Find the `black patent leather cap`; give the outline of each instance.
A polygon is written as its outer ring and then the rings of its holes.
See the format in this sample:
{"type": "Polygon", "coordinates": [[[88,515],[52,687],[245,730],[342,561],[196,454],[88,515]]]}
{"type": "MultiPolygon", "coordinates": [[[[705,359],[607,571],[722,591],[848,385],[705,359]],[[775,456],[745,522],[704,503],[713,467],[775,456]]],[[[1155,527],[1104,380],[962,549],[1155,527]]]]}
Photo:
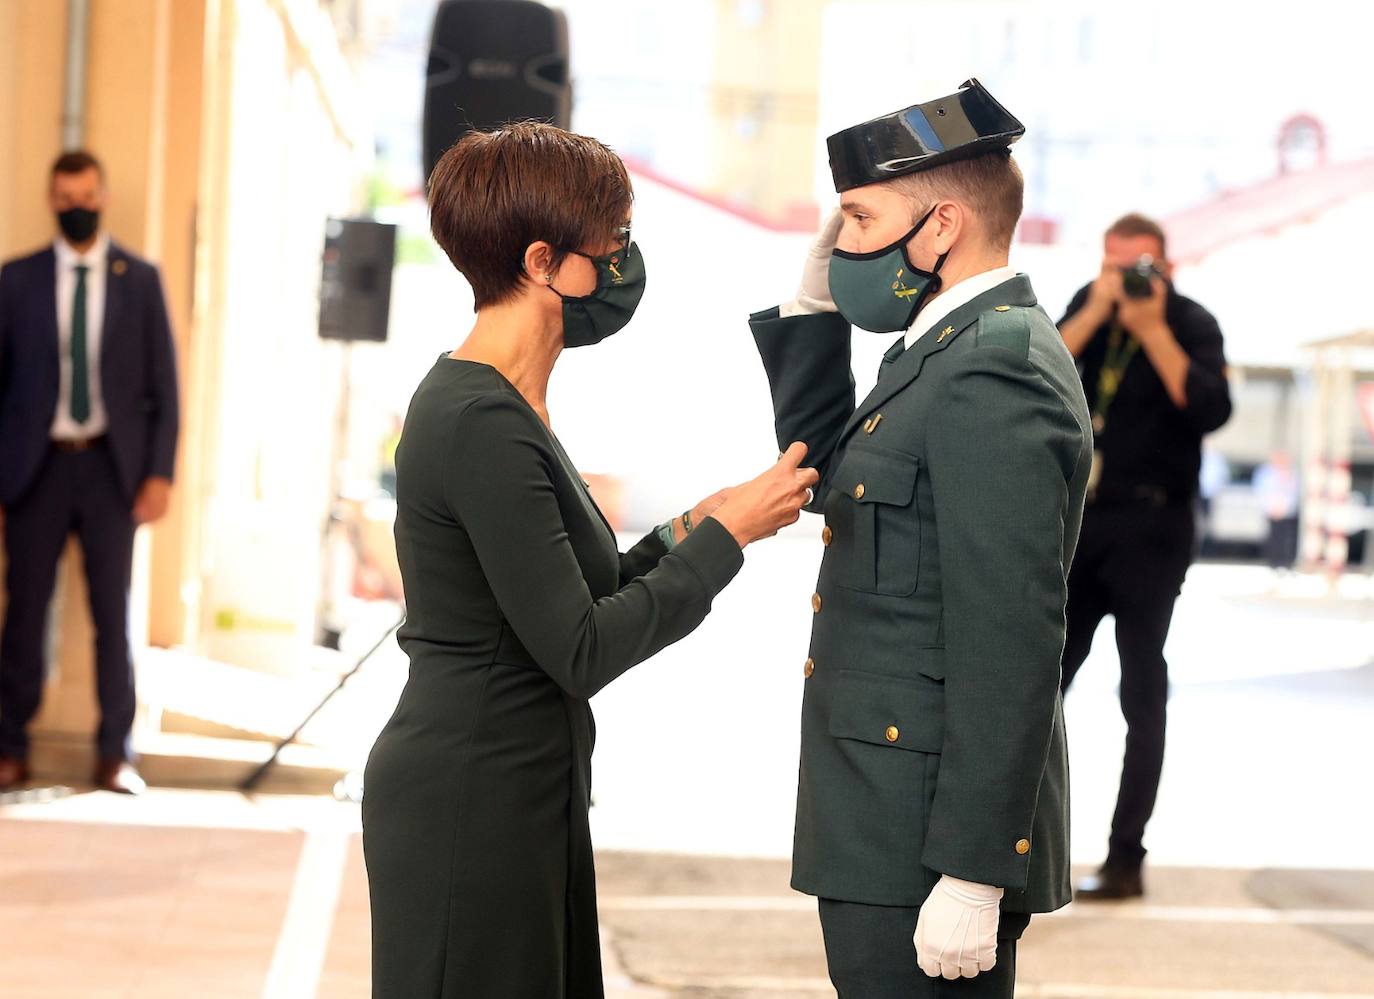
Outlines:
{"type": "Polygon", "coordinates": [[[826,139],[835,191],[841,192],[954,161],[1006,149],[1026,132],[1024,125],[1007,111],[976,79],[970,79],[954,94],[867,121],[834,134],[826,139]]]}

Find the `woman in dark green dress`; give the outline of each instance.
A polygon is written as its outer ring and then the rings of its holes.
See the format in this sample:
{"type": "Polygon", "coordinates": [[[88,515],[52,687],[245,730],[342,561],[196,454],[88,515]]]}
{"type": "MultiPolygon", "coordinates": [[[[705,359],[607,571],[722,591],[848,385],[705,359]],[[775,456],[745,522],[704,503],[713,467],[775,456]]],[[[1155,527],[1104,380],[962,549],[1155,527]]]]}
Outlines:
{"type": "Polygon", "coordinates": [[[398,510],[395,531],[409,614],[398,639],[412,661],[408,683],[368,762],[362,813],[373,922],[373,992],[375,999],[596,999],[602,995],[592,850],[587,819],[594,726],[587,699],[615,677],[696,629],[742,564],[742,547],[796,520],[817,475],[798,466],[806,450],[800,443],[756,480],[717,494],[620,554],[613,533],[551,429],[544,397],[554,363],[564,347],[592,344],[625,325],[643,287],[643,265],[629,237],[630,183],[619,158],[595,140],[531,122],[465,137],[444,155],[430,180],[433,235],[474,288],[477,318],[462,347],[440,357],[412,398],[396,456],[398,510]]]}

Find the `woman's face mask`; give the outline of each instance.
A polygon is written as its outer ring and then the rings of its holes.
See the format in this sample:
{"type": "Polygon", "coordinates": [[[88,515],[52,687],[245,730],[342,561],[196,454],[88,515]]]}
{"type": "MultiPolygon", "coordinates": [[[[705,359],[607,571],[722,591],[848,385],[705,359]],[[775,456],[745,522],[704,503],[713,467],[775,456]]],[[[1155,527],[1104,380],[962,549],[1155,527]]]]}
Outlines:
{"type": "Polygon", "coordinates": [[[636,243],[630,242],[626,249],[599,256],[593,256],[577,251],[570,251],[591,261],[596,271],[598,285],[591,294],[580,296],[562,295],[551,283],[547,286],[563,300],[564,346],[571,348],[596,344],[622,329],[630,320],[644,292],[646,275],[643,259],[636,243]]]}
{"type": "Polygon", "coordinates": [[[935,211],[933,206],[903,237],[885,247],[868,253],[857,253],[835,249],[829,264],[829,286],[832,298],[840,314],[853,325],[872,332],[889,333],[907,329],[915,319],[922,305],[940,286],[939,272],[948,254],[941,254],[931,272],[913,266],[907,255],[907,246],[935,211]]]}

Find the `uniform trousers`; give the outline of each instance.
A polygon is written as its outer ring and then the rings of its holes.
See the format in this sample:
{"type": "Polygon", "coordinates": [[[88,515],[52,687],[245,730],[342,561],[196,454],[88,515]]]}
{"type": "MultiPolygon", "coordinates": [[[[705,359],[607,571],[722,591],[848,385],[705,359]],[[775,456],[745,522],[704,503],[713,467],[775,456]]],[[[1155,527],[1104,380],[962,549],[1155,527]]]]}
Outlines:
{"type": "Polygon", "coordinates": [[[893,907],[820,899],[819,910],[830,978],[839,999],[1011,999],[1014,993],[1017,942],[1030,920],[1029,914],[1001,913],[998,934],[997,959],[994,968],[973,978],[949,980],[927,976],[919,967],[913,940],[920,907],[893,907]]]}
{"type": "Polygon", "coordinates": [[[1066,644],[1063,661],[1062,686],[1066,692],[1089,653],[1097,628],[1106,615],[1114,616],[1121,675],[1120,701],[1127,728],[1123,768],[1109,844],[1108,865],[1123,868],[1138,867],[1145,856],[1143,836],[1156,802],[1164,758],[1169,683],[1164,648],[1176,600],[1194,552],[1195,517],[1191,502],[1178,501],[1157,505],[1126,503],[1104,506],[1089,504],[1085,511],[1079,542],[1068,580],[1066,644]]]}

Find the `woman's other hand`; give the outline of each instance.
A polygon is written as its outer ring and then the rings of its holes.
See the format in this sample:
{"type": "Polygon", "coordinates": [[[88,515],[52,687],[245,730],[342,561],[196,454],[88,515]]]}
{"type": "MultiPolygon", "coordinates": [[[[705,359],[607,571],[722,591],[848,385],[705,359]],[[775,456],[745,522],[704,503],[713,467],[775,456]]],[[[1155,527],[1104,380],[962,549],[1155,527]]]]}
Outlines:
{"type": "Polygon", "coordinates": [[[728,530],[742,548],[755,541],[773,536],[778,530],[797,521],[802,508],[808,503],[820,476],[815,469],[800,467],[808,451],[804,443],[794,442],[772,467],[756,478],[733,489],[713,515],[728,530]]]}

